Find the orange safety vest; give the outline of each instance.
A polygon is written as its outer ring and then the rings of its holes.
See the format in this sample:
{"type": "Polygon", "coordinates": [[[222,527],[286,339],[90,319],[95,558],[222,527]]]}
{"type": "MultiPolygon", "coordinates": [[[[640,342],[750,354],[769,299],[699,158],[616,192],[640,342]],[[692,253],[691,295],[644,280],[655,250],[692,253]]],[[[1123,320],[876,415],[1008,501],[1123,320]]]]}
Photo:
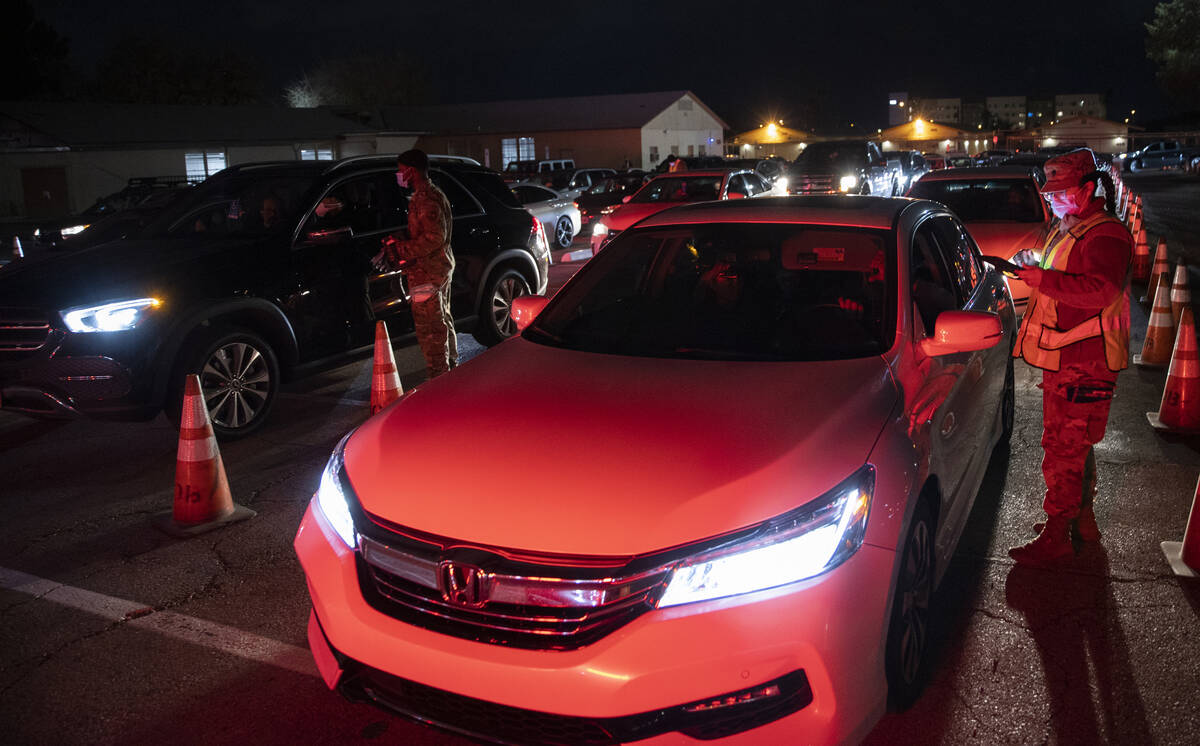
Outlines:
{"type": "MultiPolygon", "coordinates": [[[[1027,309],[1015,342],[1012,356],[1024,358],[1030,365],[1055,372],[1060,369],[1061,351],[1066,346],[1097,336],[1103,336],[1106,362],[1110,370],[1119,371],[1128,367],[1129,343],[1129,302],[1128,291],[1129,271],[1127,268],[1124,288],[1100,313],[1069,329],[1059,329],[1057,322],[1057,302],[1053,299],[1032,287],[1027,309]]],[[[1047,237],[1040,266],[1044,269],[1065,272],[1072,249],[1088,230],[1104,222],[1121,222],[1106,212],[1101,211],[1073,227],[1065,234],[1053,233],[1047,237]]]]}

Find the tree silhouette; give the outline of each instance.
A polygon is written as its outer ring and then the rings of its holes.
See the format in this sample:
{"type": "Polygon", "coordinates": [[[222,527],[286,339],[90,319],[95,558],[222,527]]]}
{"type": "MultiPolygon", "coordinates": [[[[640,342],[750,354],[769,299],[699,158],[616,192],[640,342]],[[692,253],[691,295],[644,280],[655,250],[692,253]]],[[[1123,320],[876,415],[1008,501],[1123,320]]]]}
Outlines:
{"type": "Polygon", "coordinates": [[[286,86],[283,96],[291,107],[306,107],[328,105],[370,108],[378,106],[422,103],[427,100],[429,85],[428,70],[398,52],[384,53],[365,53],[349,57],[332,59],[321,63],[312,73],[303,75],[286,86]]]}
{"type": "Polygon", "coordinates": [[[0,77],[0,100],[24,100],[42,98],[52,98],[62,95],[68,71],[68,42],[46,23],[38,19],[31,4],[25,0],[0,0],[0,57],[3,73],[0,77]]]}
{"type": "Polygon", "coordinates": [[[1145,24],[1148,34],[1146,41],[1147,56],[1159,66],[1157,76],[1162,89],[1181,106],[1191,109],[1200,108],[1200,0],[1172,0],[1156,5],[1154,21],[1145,24]]]}
{"type": "Polygon", "coordinates": [[[256,63],[244,55],[228,51],[213,52],[174,43],[166,33],[141,32],[120,38],[97,65],[96,76],[92,89],[97,99],[117,103],[168,104],[207,104],[224,105],[254,103],[262,99],[262,84],[256,63]]]}

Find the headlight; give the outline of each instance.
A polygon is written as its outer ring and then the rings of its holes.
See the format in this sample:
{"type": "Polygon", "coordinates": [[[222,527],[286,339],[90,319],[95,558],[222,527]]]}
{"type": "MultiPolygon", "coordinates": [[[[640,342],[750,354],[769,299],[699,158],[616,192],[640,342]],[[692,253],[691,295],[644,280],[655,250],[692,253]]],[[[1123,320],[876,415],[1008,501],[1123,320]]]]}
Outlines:
{"type": "Polygon", "coordinates": [[[66,236],[71,236],[80,233],[84,230],[89,227],[90,224],[82,224],[61,228],[61,235],[66,236]]]}
{"type": "Polygon", "coordinates": [[[658,603],[658,608],[708,600],[768,589],[816,576],[841,564],[862,545],[874,487],[874,469],[868,464],[830,492],[800,508],[768,522],[751,537],[734,545],[686,560],[673,570],[666,590],[658,603]]]}
{"type": "Polygon", "coordinates": [[[316,503],[325,519],[349,549],[355,549],[357,542],[357,536],[352,516],[349,509],[347,493],[350,487],[344,473],[344,462],[343,457],[345,445],[349,437],[348,433],[339,443],[332,454],[323,472],[316,496],[316,503]]]}
{"type": "Polygon", "coordinates": [[[776,180],[775,184],[780,191],[787,192],[789,183],[787,177],[781,177],[776,180]]]}
{"type": "Polygon", "coordinates": [[[853,175],[849,175],[841,177],[839,184],[841,191],[845,192],[855,188],[858,182],[857,176],[853,175]]]}
{"type": "Polygon", "coordinates": [[[607,235],[609,231],[608,227],[601,221],[594,224],[592,235],[597,236],[607,235]]]}
{"type": "Polygon", "coordinates": [[[33,232],[33,234],[32,234],[34,238],[40,238],[41,232],[40,233],[40,228],[36,228],[33,232]]]}
{"type": "Polygon", "coordinates": [[[131,300],[119,301],[94,306],[69,308],[60,312],[66,327],[73,333],[109,332],[128,330],[136,327],[151,310],[160,307],[162,302],[154,298],[143,298],[131,300]]]}
{"type": "Polygon", "coordinates": [[[618,204],[604,206],[600,211],[602,215],[607,215],[613,213],[622,205],[618,204]]]}

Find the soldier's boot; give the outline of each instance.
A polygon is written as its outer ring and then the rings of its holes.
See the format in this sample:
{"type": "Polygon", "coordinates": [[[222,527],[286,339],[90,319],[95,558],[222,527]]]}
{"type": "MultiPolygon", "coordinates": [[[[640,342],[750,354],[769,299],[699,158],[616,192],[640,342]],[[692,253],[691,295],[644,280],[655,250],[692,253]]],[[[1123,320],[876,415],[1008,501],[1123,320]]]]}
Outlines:
{"type": "Polygon", "coordinates": [[[1059,516],[1049,516],[1037,537],[1027,544],[1009,549],[1009,555],[1020,564],[1045,564],[1055,562],[1075,556],[1070,536],[1070,520],[1059,516]]]}

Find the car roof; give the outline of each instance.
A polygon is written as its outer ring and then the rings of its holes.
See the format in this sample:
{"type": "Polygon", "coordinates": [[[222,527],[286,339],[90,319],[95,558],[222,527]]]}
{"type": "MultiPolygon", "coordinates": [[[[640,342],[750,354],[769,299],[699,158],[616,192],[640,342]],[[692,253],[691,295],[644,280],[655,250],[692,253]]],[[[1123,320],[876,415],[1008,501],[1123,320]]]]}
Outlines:
{"type": "Polygon", "coordinates": [[[734,173],[751,170],[739,167],[731,167],[719,169],[701,169],[671,172],[659,174],[656,178],[680,178],[698,176],[723,176],[734,173]]]}
{"type": "Polygon", "coordinates": [[[718,222],[818,224],[883,229],[892,229],[900,213],[914,204],[936,204],[922,200],[866,196],[791,196],[708,202],[683,205],[657,213],[639,222],[638,227],[718,222]]]}
{"type": "Polygon", "coordinates": [[[968,168],[953,168],[934,171],[928,173],[921,177],[920,181],[935,181],[978,180],[994,178],[1033,178],[1031,168],[1012,165],[1004,166],[995,166],[968,168]]]}

